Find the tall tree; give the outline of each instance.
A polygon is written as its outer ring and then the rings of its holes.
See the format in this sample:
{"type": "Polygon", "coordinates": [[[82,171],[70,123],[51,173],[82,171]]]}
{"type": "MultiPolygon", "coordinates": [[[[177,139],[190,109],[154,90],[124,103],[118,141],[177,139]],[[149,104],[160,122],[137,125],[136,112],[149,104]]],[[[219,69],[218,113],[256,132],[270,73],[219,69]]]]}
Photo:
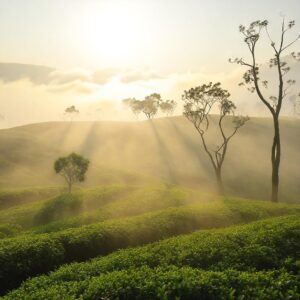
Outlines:
{"type": "MultiPolygon", "coordinates": [[[[259,98],[271,113],[273,119],[274,135],[271,150],[272,176],[272,186],[271,199],[274,203],[278,201],[279,182],[279,172],[281,156],[281,151],[280,128],[279,118],[283,102],[286,97],[291,86],[295,84],[295,80],[285,78],[290,69],[286,61],[286,52],[300,37],[300,36],[296,37],[293,41],[286,42],[286,33],[294,27],[295,22],[290,20],[287,24],[283,18],[281,26],[280,39],[278,43],[275,43],[268,32],[268,20],[252,22],[248,27],[240,25],[239,29],[244,38],[244,41],[250,53],[250,61],[246,61],[242,58],[230,59],[230,62],[236,63],[246,67],[248,69],[243,76],[243,82],[239,85],[248,85],[248,90],[253,93],[256,92],[259,98]],[[260,65],[257,61],[257,45],[262,36],[262,32],[265,32],[270,44],[274,57],[270,59],[269,66],[271,68],[275,67],[278,79],[278,86],[275,94],[272,94],[267,97],[261,88],[268,88],[269,81],[261,79],[260,65]]],[[[299,59],[300,53],[291,52],[292,56],[296,59],[299,59]]]]}
{"type": "Polygon", "coordinates": [[[227,153],[228,145],[231,139],[246,122],[250,118],[241,116],[237,117],[234,117],[234,112],[236,108],[235,104],[229,99],[230,95],[228,91],[222,88],[220,83],[214,83],[210,82],[183,92],[182,100],[184,101],[184,116],[194,125],[200,136],[204,149],[208,156],[214,169],[220,194],[224,194],[224,189],[222,177],[222,167],[227,153]],[[206,138],[206,134],[210,126],[210,117],[211,111],[214,106],[218,106],[219,112],[218,121],[217,125],[221,136],[221,142],[215,149],[211,149],[208,145],[206,138]],[[233,126],[232,130],[229,134],[225,132],[223,120],[229,115],[233,116],[233,126]]]}

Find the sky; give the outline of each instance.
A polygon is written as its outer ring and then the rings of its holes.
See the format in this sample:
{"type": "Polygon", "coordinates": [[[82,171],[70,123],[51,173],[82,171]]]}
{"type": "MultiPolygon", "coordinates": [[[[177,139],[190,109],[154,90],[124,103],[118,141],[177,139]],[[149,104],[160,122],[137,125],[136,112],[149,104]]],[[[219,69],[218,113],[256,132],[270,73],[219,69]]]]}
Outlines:
{"type": "MultiPolygon", "coordinates": [[[[157,92],[168,98],[179,100],[183,90],[209,80],[222,80],[231,88],[240,75],[238,67],[228,63],[228,57],[247,57],[247,52],[237,27],[258,19],[268,19],[270,23],[270,34],[276,39],[282,16],[299,22],[291,34],[291,38],[300,32],[300,0],[212,0],[208,1],[198,0],[16,0],[0,0],[0,113],[3,118],[1,127],[63,118],[64,107],[76,104],[83,113],[80,118],[102,118],[125,119],[129,117],[115,103],[126,97],[144,97],[148,93],[157,92]],[[28,64],[27,68],[15,64],[28,64]]],[[[260,48],[260,58],[262,63],[267,61],[271,53],[267,47],[260,48]]],[[[295,49],[300,49],[299,43],[295,49]]]]}

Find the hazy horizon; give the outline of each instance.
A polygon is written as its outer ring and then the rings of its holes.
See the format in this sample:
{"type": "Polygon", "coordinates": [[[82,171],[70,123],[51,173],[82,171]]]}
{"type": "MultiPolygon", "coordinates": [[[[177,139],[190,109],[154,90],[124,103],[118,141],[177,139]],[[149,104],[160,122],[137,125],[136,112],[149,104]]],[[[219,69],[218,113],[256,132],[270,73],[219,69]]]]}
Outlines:
{"type": "MultiPolygon", "coordinates": [[[[71,0],[63,1],[40,1],[30,0],[25,2],[4,0],[0,2],[0,9],[2,46],[0,50],[0,128],[10,127],[30,123],[64,120],[64,108],[74,104],[80,112],[77,119],[89,121],[98,120],[134,120],[132,113],[121,105],[121,100],[128,97],[142,98],[151,93],[160,93],[164,99],[173,99],[179,103],[183,90],[210,81],[220,81],[231,92],[233,101],[237,103],[239,113],[255,116],[267,116],[268,112],[256,96],[248,93],[245,89],[238,86],[244,70],[239,66],[228,63],[230,57],[249,57],[237,26],[259,19],[268,19],[270,23],[270,34],[276,39],[282,16],[296,21],[296,26],[290,34],[291,37],[299,31],[297,20],[300,2],[295,0],[284,1],[208,1],[136,1],[132,0],[118,1],[71,0]]],[[[260,47],[260,63],[266,64],[273,55],[269,47],[260,47]]],[[[299,81],[299,64],[294,63],[291,75],[299,81]]],[[[282,114],[288,116],[291,110],[288,102],[282,114]]],[[[175,114],[181,114],[179,104],[175,114]]],[[[299,49],[296,45],[291,51],[299,49]]]]}

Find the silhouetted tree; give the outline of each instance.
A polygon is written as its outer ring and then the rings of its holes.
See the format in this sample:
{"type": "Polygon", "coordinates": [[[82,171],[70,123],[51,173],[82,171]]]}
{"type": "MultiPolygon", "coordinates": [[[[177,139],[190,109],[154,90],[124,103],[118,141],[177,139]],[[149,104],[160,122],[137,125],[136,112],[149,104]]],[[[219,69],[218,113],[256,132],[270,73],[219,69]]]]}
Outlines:
{"type": "Polygon", "coordinates": [[[172,100],[166,100],[161,102],[159,107],[161,111],[167,115],[168,116],[172,115],[173,114],[175,109],[177,105],[176,101],[172,100]]]}
{"type": "Polygon", "coordinates": [[[123,104],[131,109],[135,116],[138,117],[138,115],[142,112],[143,106],[143,101],[139,100],[138,100],[135,98],[127,98],[123,100],[123,104]]]}
{"type": "MultiPolygon", "coordinates": [[[[279,172],[281,156],[280,126],[279,119],[283,101],[286,97],[289,89],[296,81],[291,79],[285,80],[285,77],[290,70],[290,69],[284,57],[286,50],[298,40],[300,36],[299,36],[290,42],[286,43],[286,33],[295,26],[295,22],[291,21],[286,24],[283,18],[281,29],[279,43],[275,43],[268,32],[268,20],[252,22],[247,28],[241,24],[239,29],[244,38],[244,41],[250,53],[250,62],[246,61],[242,58],[230,59],[230,62],[237,63],[249,69],[243,74],[243,82],[239,85],[249,85],[248,90],[253,93],[256,92],[259,98],[262,102],[269,110],[273,118],[274,134],[271,151],[272,173],[272,188],[271,201],[278,202],[279,178],[279,172]],[[271,68],[275,67],[278,78],[278,87],[275,94],[266,97],[261,87],[268,88],[268,81],[261,78],[260,66],[257,61],[257,46],[258,42],[261,38],[263,29],[269,39],[271,48],[274,54],[274,57],[270,59],[269,66],[271,68]]],[[[300,53],[291,52],[292,56],[296,59],[300,59],[300,53]]]]}
{"type": "Polygon", "coordinates": [[[214,83],[210,82],[183,92],[182,100],[184,101],[184,115],[194,126],[200,135],[203,146],[211,162],[214,169],[220,194],[224,194],[224,190],[222,178],[222,168],[227,152],[229,141],[246,122],[250,118],[241,116],[233,118],[233,125],[234,125],[230,134],[226,134],[223,127],[223,122],[226,116],[233,115],[236,108],[235,104],[229,99],[230,95],[228,91],[222,88],[220,83],[214,83]],[[214,149],[209,148],[205,137],[210,125],[210,114],[212,109],[216,104],[219,110],[218,127],[221,137],[221,143],[214,149]]]}
{"type": "Polygon", "coordinates": [[[68,189],[69,193],[71,193],[72,187],[75,182],[81,182],[85,180],[85,173],[87,172],[89,165],[89,160],[75,153],[71,153],[71,154],[65,157],[61,157],[56,160],[54,164],[54,168],[56,173],[61,175],[66,181],[68,185],[68,189]]]}
{"type": "Polygon", "coordinates": [[[71,106],[66,108],[65,110],[65,114],[70,116],[70,119],[73,120],[74,115],[80,114],[79,113],[79,109],[78,111],[74,105],[71,106]]]}
{"type": "Polygon", "coordinates": [[[129,106],[135,115],[139,115],[140,113],[144,113],[144,114],[149,120],[153,118],[156,114],[158,111],[160,104],[162,100],[160,95],[156,93],[154,93],[150,95],[145,97],[144,100],[138,100],[134,98],[128,98],[123,100],[124,104],[129,106]]]}
{"type": "Polygon", "coordinates": [[[145,97],[146,98],[142,101],[143,105],[142,111],[148,119],[152,119],[156,114],[158,111],[160,105],[161,99],[161,98],[160,94],[154,93],[150,95],[145,97]]]}

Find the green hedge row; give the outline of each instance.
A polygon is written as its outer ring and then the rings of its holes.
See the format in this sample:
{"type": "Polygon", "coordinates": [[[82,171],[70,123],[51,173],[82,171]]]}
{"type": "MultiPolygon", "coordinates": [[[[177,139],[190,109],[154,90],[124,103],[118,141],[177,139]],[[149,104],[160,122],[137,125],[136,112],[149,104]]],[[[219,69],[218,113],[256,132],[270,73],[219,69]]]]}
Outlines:
{"type": "MultiPolygon", "coordinates": [[[[83,209],[86,211],[95,209],[95,207],[100,207],[127,193],[133,188],[125,185],[112,185],[75,191],[72,195],[57,195],[59,196],[48,198],[44,196],[47,194],[36,194],[39,195],[38,201],[26,201],[17,205],[0,210],[0,223],[6,223],[20,225],[23,231],[36,226],[39,219],[44,222],[51,221],[54,219],[43,219],[43,211],[48,204],[50,205],[58,199],[65,198],[67,201],[67,196],[82,199],[83,203],[83,209]]],[[[53,191],[56,191],[56,194],[59,194],[59,190],[53,188],[53,191]]],[[[57,217],[65,218],[64,213],[60,216],[57,217]]]]}
{"type": "Polygon", "coordinates": [[[96,258],[90,262],[80,263],[76,263],[64,266],[51,274],[48,278],[56,282],[65,281],[82,280],[88,277],[98,276],[103,273],[131,268],[138,268],[144,266],[152,267],[173,265],[221,271],[230,268],[243,271],[277,269],[281,267],[285,267],[296,272],[298,268],[297,262],[300,258],[300,224],[299,215],[294,216],[279,217],[238,226],[223,229],[207,230],[200,231],[184,236],[175,237],[141,247],[129,249],[121,250],[104,257],[96,258]]]}
{"type": "Polygon", "coordinates": [[[31,202],[37,201],[43,198],[47,198],[59,193],[59,188],[57,187],[51,187],[47,188],[37,188],[15,189],[1,189],[0,192],[0,210],[5,209],[13,206],[25,204],[31,202]]]}
{"type": "Polygon", "coordinates": [[[103,199],[96,198],[94,193],[90,192],[88,197],[85,195],[84,207],[86,212],[80,214],[79,216],[66,218],[55,222],[51,222],[45,225],[32,228],[31,232],[40,234],[41,233],[47,233],[74,228],[110,219],[136,215],[157,210],[185,205],[190,202],[184,189],[176,187],[169,188],[161,187],[154,187],[152,186],[139,188],[127,187],[127,190],[121,190],[112,192],[112,187],[108,188],[105,194],[103,193],[103,199]],[[106,201],[111,193],[110,200],[117,195],[121,198],[114,201],[106,201]]]}
{"type": "MultiPolygon", "coordinates": [[[[82,261],[100,255],[105,255],[121,248],[141,245],[179,234],[192,232],[197,229],[222,227],[243,222],[285,213],[289,211],[289,207],[275,206],[268,206],[263,203],[255,202],[251,205],[241,205],[240,201],[225,201],[208,204],[196,205],[179,208],[173,208],[159,212],[147,214],[132,218],[109,221],[51,234],[43,234],[35,236],[28,235],[9,239],[0,240],[0,272],[1,292],[14,288],[24,279],[49,271],[62,264],[74,261],[82,261]]],[[[207,258],[211,257],[213,252],[208,249],[207,258]]],[[[209,237],[211,233],[205,233],[205,240],[209,237]]],[[[289,243],[281,248],[288,250],[289,243]]],[[[277,260],[272,260],[271,265],[276,264],[277,260]]]]}
{"type": "Polygon", "coordinates": [[[50,286],[45,285],[37,281],[25,283],[21,289],[14,291],[7,295],[4,299],[34,299],[38,300],[47,299],[85,299],[89,300],[108,299],[138,299],[143,300],[166,299],[201,299],[205,300],[226,299],[274,299],[278,300],[283,299],[299,299],[300,295],[300,282],[299,277],[290,274],[284,271],[262,272],[241,272],[230,270],[222,272],[211,272],[185,267],[179,268],[173,266],[166,268],[161,268],[151,269],[147,267],[143,267],[139,269],[134,269],[111,272],[98,277],[88,278],[82,281],[76,282],[63,282],[59,284],[50,286]]]}
{"type": "Polygon", "coordinates": [[[51,273],[47,276],[43,276],[32,279],[26,289],[29,293],[31,288],[36,289],[40,286],[44,288],[63,284],[63,282],[80,281],[99,276],[105,273],[114,271],[147,266],[151,268],[173,265],[180,267],[187,266],[216,271],[222,271],[230,268],[242,271],[258,271],[283,268],[295,273],[299,272],[300,244],[300,224],[299,215],[294,216],[280,217],[257,222],[250,224],[231,227],[232,228],[199,231],[189,235],[176,237],[141,247],[121,250],[104,257],[97,258],[89,262],[66,265],[51,273]]]}

